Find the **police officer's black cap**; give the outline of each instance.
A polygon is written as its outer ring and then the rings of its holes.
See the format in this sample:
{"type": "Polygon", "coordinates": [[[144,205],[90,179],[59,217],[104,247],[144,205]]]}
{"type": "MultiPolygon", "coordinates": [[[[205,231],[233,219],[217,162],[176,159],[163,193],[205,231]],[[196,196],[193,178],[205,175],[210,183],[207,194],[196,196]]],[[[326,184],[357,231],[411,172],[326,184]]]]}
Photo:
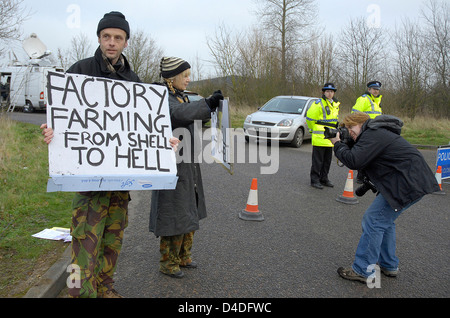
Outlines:
{"type": "Polygon", "coordinates": [[[372,81],[368,83],[367,82],[367,86],[368,88],[381,89],[382,84],[380,83],[382,82],[376,81],[372,81]]]}
{"type": "Polygon", "coordinates": [[[337,89],[333,83],[325,83],[323,89],[322,87],[322,91],[331,90],[333,90],[335,93],[337,90],[337,89]]]}

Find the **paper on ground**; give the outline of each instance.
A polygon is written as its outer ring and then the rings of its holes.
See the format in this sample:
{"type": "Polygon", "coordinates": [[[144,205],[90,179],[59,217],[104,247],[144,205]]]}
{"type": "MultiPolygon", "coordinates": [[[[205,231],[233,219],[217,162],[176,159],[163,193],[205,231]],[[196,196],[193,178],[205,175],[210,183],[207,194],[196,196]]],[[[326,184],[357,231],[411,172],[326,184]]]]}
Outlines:
{"type": "Polygon", "coordinates": [[[72,239],[69,229],[65,228],[53,227],[55,228],[50,229],[46,229],[40,232],[33,235],[32,236],[37,238],[53,240],[62,240],[65,242],[70,242],[72,239]]]}

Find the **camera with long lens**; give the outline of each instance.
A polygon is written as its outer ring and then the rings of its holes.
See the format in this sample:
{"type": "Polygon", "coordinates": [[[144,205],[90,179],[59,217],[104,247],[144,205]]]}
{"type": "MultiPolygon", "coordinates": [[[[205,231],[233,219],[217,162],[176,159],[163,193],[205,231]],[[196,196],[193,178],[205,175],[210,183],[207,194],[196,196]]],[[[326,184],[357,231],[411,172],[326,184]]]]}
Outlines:
{"type": "Polygon", "coordinates": [[[361,197],[366,194],[369,190],[372,190],[373,193],[376,193],[378,191],[375,185],[365,176],[364,176],[363,180],[363,184],[355,190],[355,195],[361,197]]]}
{"type": "Polygon", "coordinates": [[[328,139],[336,137],[338,132],[339,132],[340,136],[340,140],[345,143],[346,143],[351,139],[350,134],[347,128],[345,127],[338,127],[335,129],[325,126],[324,129],[325,129],[324,136],[325,139],[328,139]]]}
{"type": "Polygon", "coordinates": [[[321,121],[317,121],[316,123],[324,126],[325,131],[324,132],[324,139],[328,139],[336,137],[338,132],[339,132],[340,136],[340,141],[350,146],[353,144],[353,140],[350,135],[349,130],[345,127],[341,127],[340,128],[339,123],[334,124],[321,121]]]}

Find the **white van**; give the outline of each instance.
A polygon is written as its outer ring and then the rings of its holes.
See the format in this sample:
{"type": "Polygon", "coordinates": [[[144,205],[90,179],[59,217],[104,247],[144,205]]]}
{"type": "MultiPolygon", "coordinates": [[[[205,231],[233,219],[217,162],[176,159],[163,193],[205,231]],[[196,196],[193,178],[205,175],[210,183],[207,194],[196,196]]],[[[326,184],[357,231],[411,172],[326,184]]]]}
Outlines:
{"type": "Polygon", "coordinates": [[[29,66],[22,65],[24,66],[10,66],[0,69],[0,77],[3,89],[3,98],[7,98],[10,104],[14,104],[16,108],[22,108],[24,112],[32,112],[36,110],[46,110],[46,77],[49,71],[56,71],[63,72],[63,69],[51,66],[27,65],[29,66]]]}
{"type": "Polygon", "coordinates": [[[49,71],[55,72],[64,72],[64,69],[54,66],[47,61],[42,59],[52,54],[40,40],[34,32],[21,43],[29,58],[26,62],[20,63],[14,53],[15,60],[10,62],[9,66],[0,68],[0,102],[2,107],[7,106],[9,112],[17,108],[22,108],[24,112],[32,112],[35,110],[46,110],[46,78],[49,71]]]}

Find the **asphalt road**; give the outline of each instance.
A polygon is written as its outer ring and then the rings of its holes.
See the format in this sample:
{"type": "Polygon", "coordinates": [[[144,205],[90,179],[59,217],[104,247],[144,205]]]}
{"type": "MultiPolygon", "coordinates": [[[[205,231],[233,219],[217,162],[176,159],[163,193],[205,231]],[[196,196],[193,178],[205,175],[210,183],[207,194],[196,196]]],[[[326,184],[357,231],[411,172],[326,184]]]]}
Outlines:
{"type": "Polygon", "coordinates": [[[46,122],[46,113],[42,112],[29,113],[17,112],[13,112],[9,113],[4,113],[12,119],[15,120],[28,123],[35,124],[40,126],[41,124],[46,122]]]}
{"type": "MultiPolygon", "coordinates": [[[[375,196],[370,191],[355,205],[348,205],[335,201],[342,194],[347,179],[348,169],[333,162],[329,177],[335,183],[335,188],[315,189],[309,186],[309,173],[312,147],[309,141],[298,149],[282,146],[279,150],[279,168],[275,174],[261,174],[261,167],[269,164],[249,163],[248,145],[241,140],[238,147],[246,147],[246,163],[235,164],[232,176],[219,164],[202,163],[201,167],[209,217],[202,220],[194,238],[193,257],[199,265],[197,269],[184,269],[185,277],[181,279],[171,278],[159,272],[159,240],[148,229],[151,191],[132,191],[129,213],[129,225],[125,232],[124,244],[115,277],[117,290],[126,297],[150,298],[319,298],[342,297],[396,298],[429,297],[448,298],[450,294],[449,244],[450,230],[449,221],[450,185],[442,184],[446,195],[429,195],[401,215],[397,221],[397,254],[400,260],[400,272],[398,278],[388,278],[382,275],[378,288],[368,288],[365,284],[343,280],[336,274],[337,267],[351,265],[361,231],[361,217],[375,196]],[[246,206],[252,178],[258,178],[258,206],[265,219],[261,222],[241,220],[238,215],[246,206]]],[[[37,124],[45,122],[45,115],[13,113],[13,118],[37,124]]],[[[432,170],[436,162],[436,150],[424,150],[423,153],[432,170]]]]}
{"type": "MultiPolygon", "coordinates": [[[[397,221],[397,247],[400,260],[400,275],[394,279],[381,276],[380,288],[369,288],[364,284],[342,280],[336,272],[337,267],[351,265],[361,231],[361,220],[363,213],[374,198],[374,194],[368,193],[355,205],[348,205],[336,201],[337,196],[342,195],[349,170],[333,163],[329,177],[335,184],[335,188],[315,189],[309,186],[309,173],[312,144],[308,143],[297,149],[280,146],[280,165],[277,174],[260,174],[260,163],[247,163],[235,164],[235,174],[230,176],[219,164],[202,164],[202,173],[209,216],[204,219],[194,237],[193,256],[199,267],[195,269],[185,269],[185,278],[175,279],[159,273],[159,239],[148,231],[151,192],[132,192],[129,222],[116,275],[116,289],[128,297],[224,298],[373,297],[377,298],[398,297],[450,297],[449,240],[449,211],[450,197],[446,195],[429,195],[403,214],[397,221]],[[265,219],[261,222],[241,220],[238,215],[246,206],[252,178],[258,178],[258,206],[265,219]]],[[[423,151],[432,168],[436,161],[435,151],[423,151]]]]}

